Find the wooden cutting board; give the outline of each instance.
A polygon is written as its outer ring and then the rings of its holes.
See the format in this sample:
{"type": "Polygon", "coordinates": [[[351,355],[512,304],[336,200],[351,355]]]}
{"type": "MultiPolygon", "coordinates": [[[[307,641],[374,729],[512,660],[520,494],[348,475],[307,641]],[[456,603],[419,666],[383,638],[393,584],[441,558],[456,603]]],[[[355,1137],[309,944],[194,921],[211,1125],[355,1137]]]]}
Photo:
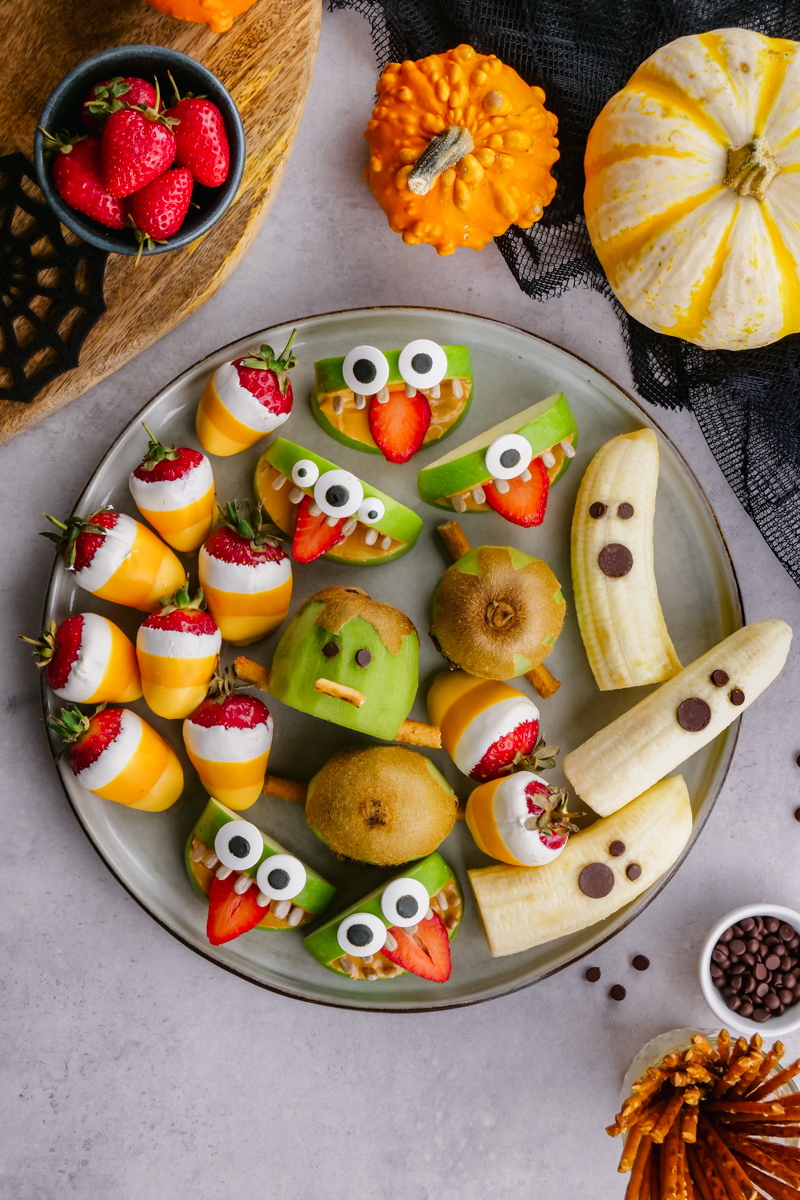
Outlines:
{"type": "Polygon", "coordinates": [[[179,21],[161,14],[139,0],[0,0],[0,27],[3,31],[2,70],[0,74],[0,155],[21,150],[31,162],[37,116],[52,88],[73,65],[102,49],[127,43],[165,44],[192,56],[212,70],[230,91],[242,117],[247,141],[247,159],[241,187],[234,203],[209,234],[184,249],[142,259],[136,269],[130,256],[109,255],[105,277],[106,311],[84,341],[78,366],[51,381],[29,404],[0,399],[0,442],[6,441],[75,398],[143,350],[205,302],[229,276],[250,246],[274,197],[293,144],[311,78],[320,28],[321,0],[259,0],[224,34],[212,34],[205,26],[179,21]]]}

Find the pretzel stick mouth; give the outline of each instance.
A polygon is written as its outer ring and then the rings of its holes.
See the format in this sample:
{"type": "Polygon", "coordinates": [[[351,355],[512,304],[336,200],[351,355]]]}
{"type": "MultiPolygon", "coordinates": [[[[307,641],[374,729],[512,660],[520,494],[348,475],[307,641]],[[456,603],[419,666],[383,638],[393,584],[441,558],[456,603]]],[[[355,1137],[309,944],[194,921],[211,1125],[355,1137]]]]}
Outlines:
{"type": "Polygon", "coordinates": [[[359,709],[366,701],[366,696],[356,689],[322,677],[315,681],[314,690],[334,698],[341,699],[359,709]]]}

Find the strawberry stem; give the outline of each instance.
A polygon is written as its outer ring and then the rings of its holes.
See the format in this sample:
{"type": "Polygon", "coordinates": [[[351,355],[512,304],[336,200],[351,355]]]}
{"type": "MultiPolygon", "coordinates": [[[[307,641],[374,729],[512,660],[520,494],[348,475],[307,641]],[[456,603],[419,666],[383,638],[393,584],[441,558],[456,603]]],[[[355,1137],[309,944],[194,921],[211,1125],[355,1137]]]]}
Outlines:
{"type": "Polygon", "coordinates": [[[86,519],[74,514],[67,518],[67,522],[61,522],[46,512],[42,514],[62,533],[53,533],[49,531],[41,531],[41,535],[47,538],[55,543],[58,551],[65,551],[68,571],[74,569],[77,537],[83,532],[96,533],[104,535],[109,531],[102,526],[93,524],[93,518],[106,509],[99,509],[86,519]]]}
{"type": "Polygon", "coordinates": [[[190,598],[188,587],[184,584],[170,597],[164,596],[159,601],[161,615],[166,615],[174,611],[205,611],[206,605],[203,589],[200,586],[194,599],[190,598]]]}
{"type": "Polygon", "coordinates": [[[285,395],[288,384],[288,377],[287,372],[296,365],[297,360],[291,349],[297,331],[296,327],[292,332],[288,341],[280,355],[276,356],[271,346],[263,344],[257,352],[253,352],[243,360],[243,366],[253,369],[270,370],[276,374],[278,384],[281,395],[285,395]]]}
{"type": "Polygon", "coordinates": [[[131,89],[130,84],[126,83],[120,75],[108,81],[107,85],[95,85],[91,98],[84,102],[84,107],[94,116],[109,115],[127,106],[126,102],[120,100],[121,96],[126,95],[131,89]]]}
{"type": "Polygon", "coordinates": [[[45,721],[46,726],[64,739],[64,744],[68,745],[74,743],[88,730],[91,720],[107,707],[104,702],[96,707],[93,713],[89,715],[85,714],[75,704],[62,707],[59,717],[45,721]]]}
{"type": "Polygon", "coordinates": [[[263,511],[261,502],[254,508],[248,500],[232,501],[220,508],[219,523],[225,527],[232,529],[256,551],[263,549],[265,545],[277,547],[285,535],[277,526],[263,519],[263,511]]]}
{"type": "Polygon", "coordinates": [[[81,134],[74,136],[70,135],[67,130],[62,130],[60,134],[51,134],[41,126],[37,126],[45,138],[44,153],[49,156],[58,152],[65,154],[69,154],[72,150],[75,144],[87,138],[88,134],[81,134]]]}
{"type": "Polygon", "coordinates": [[[33,639],[21,634],[17,636],[25,642],[35,647],[34,656],[37,667],[42,668],[50,661],[55,651],[57,627],[55,620],[51,620],[47,630],[42,631],[39,639],[33,639]]]}
{"type": "Polygon", "coordinates": [[[512,765],[513,771],[524,770],[536,773],[540,770],[546,770],[553,769],[556,764],[555,760],[560,751],[560,747],[546,744],[545,736],[540,736],[533,750],[528,755],[523,755],[520,751],[516,752],[512,765]]]}
{"type": "Polygon", "coordinates": [[[149,437],[148,450],[138,468],[147,471],[152,471],[158,463],[165,460],[174,461],[180,457],[180,451],[173,445],[168,447],[161,443],[150,430],[145,422],[141,422],[149,437]]]}
{"type": "Polygon", "coordinates": [[[235,692],[243,690],[250,685],[238,678],[235,665],[231,664],[221,673],[217,671],[210,681],[207,694],[207,698],[217,703],[221,703],[235,692]]]}

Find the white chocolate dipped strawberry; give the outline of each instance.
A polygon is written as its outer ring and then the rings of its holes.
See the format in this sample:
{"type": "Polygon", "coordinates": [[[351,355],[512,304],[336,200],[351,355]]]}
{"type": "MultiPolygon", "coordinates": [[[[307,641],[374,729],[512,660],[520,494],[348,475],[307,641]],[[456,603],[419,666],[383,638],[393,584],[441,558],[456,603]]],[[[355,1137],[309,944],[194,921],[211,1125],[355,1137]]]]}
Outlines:
{"type": "Polygon", "coordinates": [[[74,572],[75,581],[84,589],[100,598],[148,612],[155,610],[164,595],[171,595],[186,582],[186,572],[175,554],[149,529],[132,518],[109,507],[97,511],[86,518],[71,515],[65,523],[44,514],[61,533],[46,532],[41,535],[55,542],[59,550],[64,550],[67,569],[74,572]]]}
{"type": "Polygon", "coordinates": [[[216,370],[209,380],[199,404],[196,417],[197,435],[204,450],[218,456],[229,456],[245,450],[276,429],[288,419],[293,404],[293,395],[287,372],[297,364],[291,346],[297,331],[293,331],[282,353],[277,356],[269,345],[262,345],[258,351],[224,364],[216,370]]]}
{"type": "Polygon", "coordinates": [[[58,697],[72,703],[127,703],[142,697],[142,688],[134,646],[122,631],[112,622],[97,614],[86,613],[69,616],[58,627],[53,620],[38,640],[20,636],[25,641],[36,647],[37,665],[44,670],[48,683],[58,697]]]}
{"type": "Polygon", "coordinates": [[[273,737],[273,719],[267,707],[260,699],[235,690],[236,670],[230,667],[222,676],[215,676],[208,695],[183,723],[183,736],[188,755],[207,791],[221,803],[236,811],[248,808],[257,800],[262,790],[273,737]]]}
{"type": "Polygon", "coordinates": [[[553,766],[551,754],[555,748],[543,746],[539,738],[539,711],[534,702],[505,682],[477,679],[460,670],[445,672],[436,677],[428,693],[427,704],[430,723],[440,728],[443,747],[464,774],[479,781],[495,779],[508,774],[521,759],[536,761],[536,767],[553,766]]]}
{"type": "Polygon", "coordinates": [[[292,592],[292,563],[278,541],[279,530],[263,521],[261,504],[254,508],[246,501],[226,504],[220,514],[220,524],[201,547],[198,566],[199,578],[211,613],[225,640],[237,645],[245,645],[265,637],[283,623],[287,614],[292,592]]]}
{"type": "Polygon", "coordinates": [[[72,705],[62,709],[60,718],[47,722],[49,727],[63,737],[69,748],[69,764],[76,779],[88,792],[141,811],[162,811],[176,802],[183,790],[183,770],[175,751],[162,737],[130,709],[100,707],[91,717],[72,705]]]}
{"type": "Polygon", "coordinates": [[[523,769],[508,776],[483,783],[471,793],[467,803],[466,822],[479,848],[491,857],[515,866],[542,866],[556,858],[563,850],[571,833],[578,831],[567,811],[567,793],[547,784],[540,776],[523,769]]]}
{"type": "Polygon", "coordinates": [[[198,705],[205,695],[218,663],[222,640],[220,631],[210,614],[203,611],[204,599],[202,588],[192,601],[187,589],[182,586],[170,600],[164,599],[159,610],[151,614],[138,630],[136,649],[145,700],[153,712],[165,718],[184,718],[198,705]]]}
{"type": "Polygon", "coordinates": [[[129,480],[130,491],[137,508],[168,544],[178,551],[186,553],[196,551],[211,531],[216,517],[213,472],[208,458],[196,450],[186,447],[168,447],[159,442],[145,425],[150,440],[147,452],[141,463],[132,471],[129,480]]]}

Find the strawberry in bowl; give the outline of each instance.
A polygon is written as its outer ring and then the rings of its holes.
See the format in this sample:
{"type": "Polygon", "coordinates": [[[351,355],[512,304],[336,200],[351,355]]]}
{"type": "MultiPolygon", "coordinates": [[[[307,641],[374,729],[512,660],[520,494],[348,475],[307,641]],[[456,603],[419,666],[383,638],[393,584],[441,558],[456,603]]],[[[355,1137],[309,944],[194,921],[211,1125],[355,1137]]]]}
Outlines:
{"type": "Polygon", "coordinates": [[[95,613],[70,615],[58,627],[53,620],[38,640],[19,635],[22,640],[34,646],[37,664],[43,671],[50,687],[59,698],[74,703],[132,702],[143,695],[135,649],[129,639],[114,623],[95,613]]]}
{"type": "Polygon", "coordinates": [[[293,400],[292,386],[287,373],[297,362],[291,348],[297,330],[293,330],[283,351],[277,357],[271,346],[264,344],[256,351],[221,365],[210,378],[199,403],[196,418],[197,436],[204,449],[217,456],[229,456],[247,449],[286,421],[291,411],[293,400]]]}
{"type": "Polygon", "coordinates": [[[145,456],[129,477],[130,491],[137,508],[168,544],[180,552],[189,553],[196,551],[209,534],[216,518],[215,491],[212,468],[208,458],[198,451],[187,447],[164,446],[144,425],[150,439],[145,456]]]}
{"type": "Polygon", "coordinates": [[[567,810],[568,798],[565,792],[547,784],[540,776],[522,769],[509,776],[483,783],[472,792],[467,802],[466,821],[478,847],[489,856],[512,865],[532,867],[549,863],[562,852],[571,833],[578,831],[567,810]]]}
{"type": "Polygon", "coordinates": [[[280,530],[263,522],[261,504],[254,508],[246,501],[227,503],[220,513],[220,523],[200,549],[198,568],[199,579],[211,613],[224,639],[235,645],[245,645],[265,637],[279,627],[286,618],[292,591],[292,562],[279,542],[280,530]]]}
{"type": "Polygon", "coordinates": [[[194,709],[204,696],[218,663],[222,639],[219,629],[211,616],[203,610],[204,600],[202,588],[192,601],[185,585],[169,600],[163,598],[160,609],[149,615],[137,632],[136,650],[145,700],[153,712],[165,718],[184,718],[194,709]]]}
{"type": "Polygon", "coordinates": [[[187,753],[199,776],[203,787],[221,803],[236,811],[248,808],[257,800],[262,790],[273,737],[273,718],[263,701],[237,689],[235,668],[229,668],[225,673],[214,677],[207,696],[183,722],[183,735],[187,753]]]}

